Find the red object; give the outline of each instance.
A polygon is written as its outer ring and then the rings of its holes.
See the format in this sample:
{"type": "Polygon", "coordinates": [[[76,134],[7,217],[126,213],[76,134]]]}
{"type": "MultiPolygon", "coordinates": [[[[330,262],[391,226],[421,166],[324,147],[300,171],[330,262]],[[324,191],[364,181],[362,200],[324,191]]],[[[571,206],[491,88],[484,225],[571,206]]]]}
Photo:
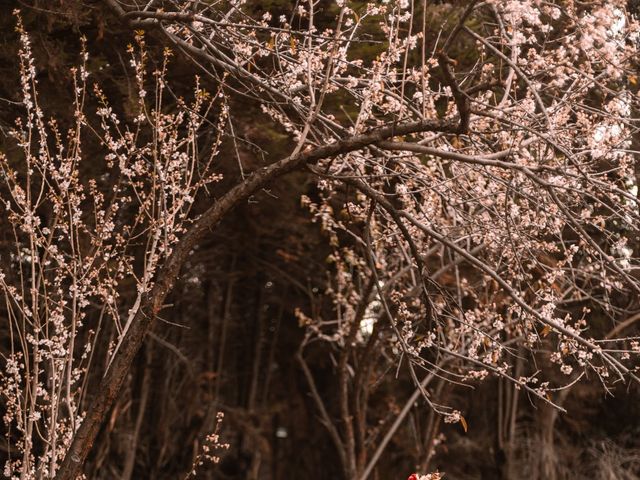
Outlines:
{"type": "Polygon", "coordinates": [[[418,480],[417,474],[414,473],[409,476],[407,480],[418,480]]]}

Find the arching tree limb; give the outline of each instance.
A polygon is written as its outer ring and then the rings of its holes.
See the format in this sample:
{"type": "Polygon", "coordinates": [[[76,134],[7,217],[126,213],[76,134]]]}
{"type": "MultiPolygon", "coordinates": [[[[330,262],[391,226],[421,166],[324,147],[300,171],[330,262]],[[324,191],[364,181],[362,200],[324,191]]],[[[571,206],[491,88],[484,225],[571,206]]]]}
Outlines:
{"type": "Polygon", "coordinates": [[[62,465],[56,476],[56,480],[74,480],[80,473],[82,466],[92,447],[103,421],[118,393],[137,353],[152,325],[154,317],[161,309],[168,294],[173,287],[181,268],[192,250],[211,229],[216,227],[232,209],[278,178],[306,164],[358,150],[394,136],[430,131],[453,133],[458,129],[457,120],[427,120],[383,127],[337,141],[321,147],[308,149],[284,158],[258,170],[226,193],[197,220],[180,241],[158,275],[155,285],[145,296],[110,366],[103,379],[82,423],[76,432],[62,465]]]}

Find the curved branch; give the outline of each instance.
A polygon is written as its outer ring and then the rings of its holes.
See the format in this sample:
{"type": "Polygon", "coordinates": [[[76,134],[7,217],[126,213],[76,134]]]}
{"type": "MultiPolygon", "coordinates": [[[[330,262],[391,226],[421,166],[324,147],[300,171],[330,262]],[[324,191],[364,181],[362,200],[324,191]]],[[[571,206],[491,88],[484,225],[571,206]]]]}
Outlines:
{"type": "Polygon", "coordinates": [[[150,330],[155,316],[162,308],[166,297],[173,287],[181,268],[192,250],[209,231],[220,223],[232,209],[278,178],[306,164],[355,151],[397,135],[404,135],[429,131],[451,133],[457,129],[457,120],[427,120],[387,126],[343,139],[315,149],[311,148],[291,155],[258,170],[226,193],[195,222],[178,244],[160,272],[153,288],[146,293],[126,335],[122,339],[120,347],[103,379],[82,423],[76,432],[61,467],[56,476],[56,480],[75,480],[79,473],[86,458],[92,447],[101,425],[118,393],[144,339],[150,330]]]}

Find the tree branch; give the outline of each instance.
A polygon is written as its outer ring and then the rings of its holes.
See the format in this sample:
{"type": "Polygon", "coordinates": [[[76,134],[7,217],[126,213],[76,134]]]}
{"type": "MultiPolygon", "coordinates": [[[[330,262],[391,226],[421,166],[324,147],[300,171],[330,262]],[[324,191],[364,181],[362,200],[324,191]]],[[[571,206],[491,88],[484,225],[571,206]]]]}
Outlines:
{"type": "Polygon", "coordinates": [[[243,182],[235,186],[224,195],[199,218],[187,232],[177,246],[158,275],[158,279],[151,291],[147,292],[108,370],[102,380],[85,418],[75,434],[61,467],[56,476],[56,480],[75,480],[78,475],[85,460],[92,447],[101,425],[120,389],[135,357],[144,339],[151,328],[154,318],[162,308],[166,297],[173,287],[182,266],[187,259],[191,251],[210,230],[218,225],[233,208],[278,178],[304,165],[361,149],[394,136],[430,131],[455,133],[458,121],[454,120],[429,120],[409,122],[399,125],[391,125],[340,140],[324,146],[294,154],[256,171],[243,182]]]}

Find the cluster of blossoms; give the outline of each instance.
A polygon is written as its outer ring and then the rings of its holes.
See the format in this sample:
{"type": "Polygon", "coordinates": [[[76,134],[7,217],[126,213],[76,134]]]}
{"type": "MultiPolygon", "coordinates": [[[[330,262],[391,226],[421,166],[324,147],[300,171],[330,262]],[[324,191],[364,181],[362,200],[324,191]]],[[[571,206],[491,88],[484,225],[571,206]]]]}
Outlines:
{"type": "MultiPolygon", "coordinates": [[[[442,118],[461,123],[468,114],[468,128],[459,134],[423,133],[389,141],[320,162],[317,193],[303,198],[302,204],[325,234],[333,252],[326,258],[329,268],[324,298],[330,300],[331,310],[298,311],[308,334],[306,342],[327,341],[351,352],[372,352],[374,344],[384,359],[407,358],[412,378],[418,383],[418,371],[436,372],[454,381],[476,382],[499,376],[538,399],[562,409],[557,393],[594,373],[606,386],[627,378],[638,379],[637,337],[620,334],[618,328],[640,308],[637,301],[640,284],[632,271],[639,268],[637,239],[640,212],[631,139],[639,126],[630,113],[638,98],[627,88],[635,85],[633,54],[638,48],[638,23],[626,13],[624,2],[601,2],[585,6],[516,0],[511,2],[488,2],[475,14],[489,17],[484,31],[461,28],[478,50],[479,62],[465,67],[436,55],[412,65],[419,43],[390,29],[390,47],[369,62],[353,63],[353,56],[336,54],[335,62],[348,66],[344,72],[332,71],[326,95],[336,91],[351,113],[347,119],[329,108],[318,108],[312,128],[320,143],[388,124],[442,118]],[[542,358],[548,369],[522,372],[518,350],[535,359],[542,358]],[[467,99],[456,98],[456,85],[467,99]]],[[[274,117],[301,142],[305,142],[306,113],[297,118],[269,104],[274,117]]],[[[291,94],[298,105],[310,104],[309,92],[321,98],[318,82],[295,72],[300,88],[291,94]]],[[[439,402],[424,388],[425,401],[448,422],[467,427],[461,412],[439,402]]]]}
{"type": "Polygon", "coordinates": [[[216,415],[216,424],[212,433],[208,434],[205,438],[200,452],[193,463],[192,469],[186,478],[195,478],[197,474],[197,468],[208,462],[216,464],[221,460],[218,454],[219,451],[229,449],[229,443],[223,443],[220,438],[220,430],[222,421],[224,418],[224,413],[219,411],[216,415]]]}
{"type": "MultiPolygon", "coordinates": [[[[633,312],[619,306],[637,294],[640,284],[630,272],[637,267],[636,245],[628,246],[637,229],[638,209],[631,138],[637,127],[629,111],[636,97],[619,84],[628,77],[633,83],[630,59],[638,44],[638,24],[626,14],[623,2],[604,2],[586,7],[519,1],[491,2],[483,6],[496,25],[490,36],[462,27],[478,49],[481,61],[468,70],[455,74],[462,90],[472,91],[474,76],[489,84],[505,77],[500,92],[482,88],[466,105],[457,101],[451,85],[433,80],[438,70],[448,70],[438,59],[423,62],[421,75],[411,74],[410,44],[399,41],[388,50],[404,52],[399,56],[381,54],[368,68],[374,78],[382,78],[383,89],[352,81],[359,113],[354,122],[356,129],[380,125],[391,119],[432,118],[440,116],[437,105],[446,99],[445,115],[454,120],[469,109],[469,131],[457,136],[425,134],[410,141],[380,142],[378,148],[345,155],[342,161],[329,160],[319,170],[332,179],[364,187],[348,207],[340,188],[321,189],[318,200],[304,202],[335,245],[333,278],[342,290],[336,300],[336,312],[351,310],[347,318],[355,318],[353,301],[362,301],[362,287],[373,274],[385,293],[387,309],[378,308],[380,319],[391,314],[389,336],[395,352],[403,352],[425,367],[432,361],[434,350],[469,361],[468,378],[483,379],[490,373],[505,377],[547,400],[553,389],[533,376],[526,383],[512,377],[512,357],[504,343],[522,339],[531,353],[553,346],[550,358],[572,382],[586,369],[617,378],[636,369],[628,339],[600,339],[589,315],[597,308],[609,317],[610,329],[633,312]],[[397,99],[405,109],[385,109],[386,95],[397,99]],[[416,103],[405,100],[412,91],[424,104],[415,112],[416,103]],[[355,236],[361,248],[352,247],[355,236]],[[365,221],[362,211],[372,213],[365,221]],[[335,214],[346,208],[346,216],[335,214]]],[[[379,291],[373,290],[366,301],[380,306],[379,291]]],[[[318,319],[329,328],[334,323],[318,319]]]]}
{"type": "Polygon", "coordinates": [[[73,435],[84,419],[86,387],[92,369],[110,362],[145,294],[153,287],[157,273],[191,220],[190,211],[199,190],[219,178],[210,169],[220,144],[227,116],[221,92],[212,96],[196,83],[192,102],[180,101],[173,112],[164,111],[165,78],[170,52],[166,51],[163,66],[148,80],[144,37],[137,35],[138,49],[129,48],[139,94],[131,119],[122,118],[111,106],[98,85],[89,86],[88,55],[83,46],[82,65],[72,69],[74,120],[65,133],[55,118],[48,119],[39,101],[36,75],[29,37],[16,14],[21,46],[19,55],[23,113],[10,135],[18,148],[16,155],[0,154],[2,222],[10,228],[13,245],[0,253],[5,260],[0,276],[0,293],[6,306],[12,345],[0,371],[0,392],[5,410],[3,416],[10,452],[3,472],[9,478],[53,478],[73,435]],[[213,142],[205,148],[199,135],[214,110],[219,112],[213,142]],[[97,138],[102,162],[94,150],[90,164],[85,148],[97,138]],[[96,353],[96,345],[106,345],[105,332],[112,338],[110,351],[96,353]],[[91,100],[99,105],[95,112],[87,112],[86,104],[91,100]],[[150,85],[154,95],[146,94],[150,85]]]}

